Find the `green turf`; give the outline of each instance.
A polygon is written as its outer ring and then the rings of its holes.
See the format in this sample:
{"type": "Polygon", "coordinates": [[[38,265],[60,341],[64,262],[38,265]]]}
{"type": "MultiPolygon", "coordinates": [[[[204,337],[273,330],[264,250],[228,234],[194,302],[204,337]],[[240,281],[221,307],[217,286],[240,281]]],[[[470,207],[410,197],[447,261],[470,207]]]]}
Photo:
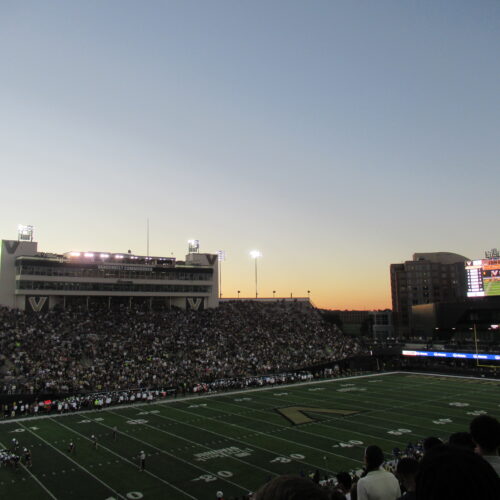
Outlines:
{"type": "Polygon", "coordinates": [[[484,281],[484,285],[485,295],[490,296],[500,295],[500,281],[496,280],[485,279],[484,281]]]}
{"type": "Polygon", "coordinates": [[[29,470],[0,469],[0,497],[12,500],[29,498],[86,499],[134,498],[157,499],[214,499],[216,491],[223,490],[226,499],[253,491],[271,477],[286,473],[308,473],[318,468],[324,474],[361,468],[364,445],[379,444],[389,456],[394,446],[405,447],[407,443],[432,435],[446,438],[450,433],[468,429],[468,423],[479,410],[498,416],[500,412],[498,393],[500,382],[402,373],[351,378],[204,397],[50,418],[0,422],[0,445],[8,446],[14,436],[33,451],[33,467],[29,470]],[[297,407],[350,410],[358,412],[348,416],[308,411],[304,414],[315,420],[297,426],[276,410],[297,407]],[[137,456],[142,449],[147,453],[146,472],[139,472],[137,456]],[[95,451],[89,438],[92,433],[98,435],[99,447],[95,451]],[[76,452],[71,455],[66,451],[70,439],[76,443],[76,452]],[[117,426],[119,432],[115,442],[112,435],[112,426],[117,426]]]}

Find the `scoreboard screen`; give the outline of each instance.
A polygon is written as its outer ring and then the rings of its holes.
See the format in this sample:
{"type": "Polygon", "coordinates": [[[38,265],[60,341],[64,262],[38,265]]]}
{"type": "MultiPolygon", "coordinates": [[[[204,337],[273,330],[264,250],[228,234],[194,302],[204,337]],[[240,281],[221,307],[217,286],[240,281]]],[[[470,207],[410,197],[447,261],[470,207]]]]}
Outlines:
{"type": "Polygon", "coordinates": [[[466,260],[465,265],[467,276],[467,297],[500,296],[500,259],[479,259],[481,260],[467,261],[466,260]]]}

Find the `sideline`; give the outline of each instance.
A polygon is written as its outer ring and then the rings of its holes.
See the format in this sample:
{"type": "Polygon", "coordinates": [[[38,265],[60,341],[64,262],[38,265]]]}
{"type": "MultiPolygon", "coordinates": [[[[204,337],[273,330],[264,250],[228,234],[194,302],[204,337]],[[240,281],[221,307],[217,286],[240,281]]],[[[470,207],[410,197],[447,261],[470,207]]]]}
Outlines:
{"type": "Polygon", "coordinates": [[[264,391],[275,390],[283,388],[291,388],[326,383],[343,382],[347,380],[351,380],[385,376],[392,375],[415,375],[477,380],[478,381],[490,381],[500,383],[500,379],[454,375],[447,375],[436,373],[402,371],[390,371],[392,372],[372,373],[364,375],[356,375],[336,378],[284,384],[277,384],[263,387],[225,391],[221,391],[205,394],[192,394],[164,400],[160,399],[149,402],[145,402],[120,405],[119,404],[108,407],[104,407],[100,410],[93,409],[76,411],[60,414],[55,414],[41,415],[26,417],[21,417],[13,419],[9,418],[0,420],[0,425],[4,424],[22,422],[36,421],[40,419],[55,418],[59,418],[79,414],[86,414],[91,413],[98,414],[102,411],[108,410],[112,410],[116,411],[121,409],[136,408],[157,404],[164,405],[188,401],[193,399],[197,401],[203,399],[264,391]]]}

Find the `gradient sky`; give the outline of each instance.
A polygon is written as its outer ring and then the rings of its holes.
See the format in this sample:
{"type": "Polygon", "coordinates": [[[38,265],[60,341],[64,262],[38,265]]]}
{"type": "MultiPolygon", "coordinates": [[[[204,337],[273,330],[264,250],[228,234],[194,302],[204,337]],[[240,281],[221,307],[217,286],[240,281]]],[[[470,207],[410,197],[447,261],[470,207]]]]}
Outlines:
{"type": "Polygon", "coordinates": [[[184,257],[190,237],[200,239],[202,252],[227,251],[227,260],[223,265],[223,297],[254,294],[253,263],[248,252],[257,247],[264,255],[259,261],[259,295],[306,296],[308,290],[319,307],[372,309],[390,306],[389,264],[410,259],[414,252],[451,251],[476,259],[487,249],[500,246],[498,191],[500,184],[500,4],[497,0],[403,1],[274,1],[192,0],[166,1],[1,1],[0,6],[0,238],[15,239],[17,223],[34,224],[40,250],[60,252],[78,250],[146,252],[146,218],[151,220],[150,254],[184,257]]]}

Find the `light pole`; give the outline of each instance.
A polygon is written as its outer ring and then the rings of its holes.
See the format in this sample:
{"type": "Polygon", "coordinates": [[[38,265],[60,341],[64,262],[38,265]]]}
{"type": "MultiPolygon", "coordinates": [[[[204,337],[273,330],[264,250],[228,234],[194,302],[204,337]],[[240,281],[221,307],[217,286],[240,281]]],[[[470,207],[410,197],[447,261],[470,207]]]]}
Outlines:
{"type": "Polygon", "coordinates": [[[258,279],[257,266],[257,262],[258,258],[262,256],[261,252],[258,250],[253,250],[250,252],[250,256],[254,259],[255,267],[255,297],[257,300],[258,296],[258,279]]]}
{"type": "Polygon", "coordinates": [[[226,255],[225,251],[223,250],[218,250],[217,254],[218,258],[219,266],[219,298],[222,298],[222,262],[225,261],[226,255]]]}
{"type": "Polygon", "coordinates": [[[240,296],[240,290],[237,290],[238,298],[239,300],[240,296]]]}
{"type": "Polygon", "coordinates": [[[273,300],[275,297],[276,292],[274,289],[273,292],[273,300]]]}

